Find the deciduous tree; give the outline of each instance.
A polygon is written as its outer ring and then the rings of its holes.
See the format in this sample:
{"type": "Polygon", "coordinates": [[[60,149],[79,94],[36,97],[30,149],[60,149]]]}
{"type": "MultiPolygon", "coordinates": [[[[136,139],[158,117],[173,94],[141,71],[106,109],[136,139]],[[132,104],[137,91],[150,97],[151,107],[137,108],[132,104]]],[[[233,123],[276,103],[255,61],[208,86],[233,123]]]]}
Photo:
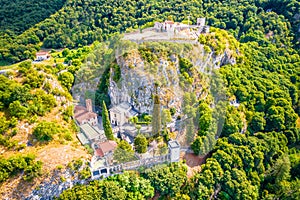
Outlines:
{"type": "Polygon", "coordinates": [[[145,153],[147,151],[148,143],[148,142],[145,136],[141,134],[140,134],[136,136],[134,140],[134,144],[135,148],[138,153],[145,153]]]}

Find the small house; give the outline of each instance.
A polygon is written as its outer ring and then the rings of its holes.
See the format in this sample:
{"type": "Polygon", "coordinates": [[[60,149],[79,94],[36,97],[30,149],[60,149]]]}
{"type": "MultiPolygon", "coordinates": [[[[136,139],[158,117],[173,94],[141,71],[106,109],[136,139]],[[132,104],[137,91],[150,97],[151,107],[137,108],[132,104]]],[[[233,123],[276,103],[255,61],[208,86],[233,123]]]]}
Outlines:
{"type": "Polygon", "coordinates": [[[174,27],[175,25],[173,21],[165,21],[163,24],[163,29],[168,32],[169,31],[175,30],[174,29],[174,27]]]}
{"type": "Polygon", "coordinates": [[[113,154],[113,153],[117,146],[117,143],[114,141],[110,140],[108,141],[96,144],[95,145],[95,152],[96,156],[101,157],[103,157],[113,154]]]}
{"type": "Polygon", "coordinates": [[[158,32],[162,31],[163,24],[159,22],[155,22],[154,25],[155,30],[158,32]]]}
{"type": "Polygon", "coordinates": [[[206,19],[204,18],[197,18],[197,26],[201,26],[201,27],[205,26],[205,23],[206,19]]]}
{"type": "Polygon", "coordinates": [[[47,52],[37,52],[36,55],[36,60],[39,61],[48,60],[50,58],[50,54],[47,52]]]}
{"type": "Polygon", "coordinates": [[[98,121],[97,114],[93,112],[92,106],[92,102],[91,99],[86,99],[86,107],[82,106],[76,105],[74,111],[74,116],[76,120],[76,122],[80,125],[82,125],[88,123],[94,126],[98,124],[98,121]]]}

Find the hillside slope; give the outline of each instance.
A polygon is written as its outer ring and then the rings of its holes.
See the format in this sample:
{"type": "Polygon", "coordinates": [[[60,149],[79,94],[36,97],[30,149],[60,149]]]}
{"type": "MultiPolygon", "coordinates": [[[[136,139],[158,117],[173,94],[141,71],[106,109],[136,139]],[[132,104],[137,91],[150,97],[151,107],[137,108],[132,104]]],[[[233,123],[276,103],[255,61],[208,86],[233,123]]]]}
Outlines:
{"type": "MultiPolygon", "coordinates": [[[[136,198],[191,199],[300,199],[300,117],[300,57],[299,52],[300,4],[298,0],[201,0],[189,1],[175,0],[149,1],[75,0],[59,1],[42,15],[43,9],[32,9],[31,16],[25,15],[24,5],[0,0],[6,9],[15,7],[20,13],[9,19],[11,13],[4,11],[5,17],[0,33],[0,65],[34,58],[35,53],[42,47],[53,48],[65,48],[60,52],[51,51],[51,59],[35,65],[29,60],[8,67],[0,75],[0,194],[5,198],[20,199],[45,193],[48,197],[52,195],[47,188],[48,181],[56,185],[56,196],[62,192],[57,183],[64,183],[64,190],[74,183],[69,172],[61,176],[60,172],[71,166],[75,175],[80,167],[74,167],[74,159],[86,159],[91,157],[75,137],[77,130],[71,118],[73,114],[71,88],[75,85],[72,91],[73,97],[94,97],[98,108],[105,103],[115,105],[126,99],[132,98],[136,106],[151,108],[153,85],[162,87],[162,104],[168,109],[169,100],[176,101],[178,96],[183,97],[182,108],[173,104],[173,108],[185,110],[176,120],[188,119],[185,128],[189,134],[187,144],[196,155],[206,161],[193,176],[187,177],[186,165],[182,163],[158,166],[151,169],[140,168],[138,172],[116,175],[100,181],[84,182],[62,193],[60,199],[110,198],[123,199],[136,198]],[[200,50],[195,50],[196,45],[183,44],[183,51],[175,44],[155,42],[145,43],[120,56],[114,50],[124,50],[129,43],[119,47],[120,33],[153,25],[153,21],[173,20],[186,22],[188,15],[194,24],[197,17],[205,17],[210,28],[210,34],[201,34],[198,39],[200,50]],[[213,79],[207,82],[205,62],[218,67],[210,74],[213,79]],[[222,63],[221,57],[233,57],[235,61],[222,63]],[[159,81],[143,81],[156,75],[159,81]],[[217,98],[224,100],[220,106],[214,103],[217,98]],[[202,69],[197,68],[197,59],[201,59],[202,69]],[[30,19],[36,12],[38,17],[30,19]],[[174,84],[177,88],[169,90],[174,84]]],[[[174,137],[174,132],[165,128],[157,132],[161,141],[165,142],[174,137]]],[[[159,125],[161,116],[157,114],[153,116],[159,125]]],[[[50,2],[31,5],[43,5],[47,9],[50,2]]]]}
{"type": "Polygon", "coordinates": [[[20,0],[13,1],[5,0],[0,0],[0,32],[6,32],[13,35],[19,35],[24,31],[32,27],[36,24],[40,22],[49,17],[56,12],[62,7],[66,0],[39,1],[37,0],[24,1],[20,0]]]}
{"type": "MultiPolygon", "coordinates": [[[[199,41],[204,47],[206,53],[210,52],[214,56],[222,55],[226,52],[231,51],[231,56],[236,57],[236,63],[227,63],[213,73],[213,77],[220,77],[212,81],[203,83],[206,79],[193,63],[193,58],[201,59],[201,53],[193,51],[191,45],[186,45],[183,52],[176,43],[146,42],[122,55],[115,56],[114,51],[110,44],[102,46],[105,50],[101,51],[97,50],[90,58],[88,67],[81,74],[81,80],[87,80],[92,88],[96,85],[91,81],[95,81],[94,74],[103,73],[98,85],[98,92],[109,91],[115,90],[117,95],[112,97],[111,103],[118,103],[117,97],[128,99],[127,92],[134,95],[130,97],[138,102],[134,105],[138,107],[143,103],[148,103],[148,99],[155,74],[161,88],[161,100],[169,94],[163,91],[167,87],[177,86],[176,77],[180,73],[180,86],[184,93],[183,102],[184,117],[196,116],[191,129],[187,125],[187,131],[194,129],[196,135],[189,144],[196,155],[207,160],[205,164],[201,165],[201,171],[195,172],[193,176],[188,178],[185,164],[180,163],[158,166],[148,169],[140,168],[133,177],[128,172],[74,187],[65,191],[60,195],[60,199],[91,198],[107,199],[107,195],[111,195],[113,199],[125,199],[138,196],[139,199],[153,198],[172,199],[269,199],[296,199],[300,198],[299,189],[299,179],[300,159],[299,148],[300,134],[296,121],[299,117],[299,71],[300,56],[294,49],[278,47],[274,44],[263,46],[256,42],[239,43],[234,37],[224,30],[211,28],[211,33],[199,36],[199,41]],[[218,109],[218,105],[214,106],[215,97],[212,93],[223,89],[217,81],[224,82],[226,93],[226,101],[235,100],[239,103],[230,103],[225,102],[224,109],[218,109]],[[197,77],[205,87],[210,85],[209,94],[206,99],[196,94],[199,86],[190,91],[196,82],[197,77]],[[177,66],[174,49],[179,50],[181,57],[180,69],[174,70],[177,66]],[[150,183],[142,193],[133,191],[141,191],[136,181],[150,183]],[[225,117],[223,126],[216,119],[216,115],[225,117]],[[172,78],[164,75],[164,71],[168,71],[172,78]],[[138,92],[142,93],[143,98],[139,98],[138,92]],[[105,60],[104,55],[113,59],[105,60]],[[117,63],[114,58],[119,58],[117,63]],[[108,67],[104,72],[103,67],[108,67]],[[212,127],[217,126],[217,131],[212,127]],[[222,135],[217,135],[219,130],[222,135]],[[118,195],[113,195],[116,190],[118,195]],[[153,187],[156,193],[154,197],[153,187]],[[108,64],[102,61],[109,61],[108,64]]],[[[161,131],[161,135],[166,138],[171,137],[172,133],[167,131],[161,131]]],[[[176,88],[176,95],[180,96],[181,89],[176,88]]],[[[202,64],[206,61],[206,55],[202,64]]]]}
{"type": "Polygon", "coordinates": [[[47,19],[33,27],[17,37],[13,37],[8,34],[4,34],[0,39],[0,59],[7,62],[14,63],[27,58],[32,58],[43,41],[43,46],[48,48],[75,47],[90,44],[96,40],[106,40],[109,33],[124,32],[128,29],[132,28],[136,29],[157,20],[162,21],[168,19],[179,21],[187,20],[187,16],[190,15],[190,20],[195,23],[197,17],[206,17],[209,25],[220,28],[227,29],[243,41],[253,41],[264,35],[269,35],[265,38],[260,40],[261,43],[265,43],[272,42],[278,45],[298,45],[297,39],[299,34],[299,21],[296,13],[299,13],[299,5],[298,1],[293,1],[288,4],[281,4],[286,7],[284,14],[281,9],[275,9],[271,12],[267,11],[274,4],[266,4],[267,0],[258,2],[254,0],[250,1],[223,1],[219,2],[201,1],[146,1],[142,0],[138,1],[98,1],[94,0],[90,1],[85,0],[81,1],[71,0],[66,3],[62,9],[47,19]]]}
{"type": "Polygon", "coordinates": [[[0,75],[0,150],[1,154],[0,161],[1,170],[0,175],[0,193],[3,198],[22,199],[35,187],[42,181],[48,178],[58,167],[65,168],[73,159],[87,159],[89,156],[86,150],[78,141],[76,137],[77,128],[71,118],[73,111],[72,98],[65,87],[58,80],[56,72],[51,70],[58,70],[50,66],[46,67],[42,65],[31,65],[31,62],[25,61],[15,69],[0,75]],[[24,160],[28,163],[24,165],[24,160]]]}

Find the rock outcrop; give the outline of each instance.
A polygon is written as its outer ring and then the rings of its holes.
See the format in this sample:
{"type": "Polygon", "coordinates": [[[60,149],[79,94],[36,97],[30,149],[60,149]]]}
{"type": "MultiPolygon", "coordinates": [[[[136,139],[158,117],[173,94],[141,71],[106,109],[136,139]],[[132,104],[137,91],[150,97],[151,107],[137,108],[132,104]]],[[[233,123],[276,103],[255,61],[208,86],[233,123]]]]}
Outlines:
{"type": "MultiPolygon", "coordinates": [[[[170,53],[166,52],[159,52],[155,49],[151,49],[151,53],[154,54],[157,59],[152,62],[148,62],[143,59],[138,50],[132,50],[124,56],[120,56],[117,58],[117,62],[121,70],[121,79],[117,82],[110,78],[109,96],[110,96],[112,105],[116,105],[122,102],[127,102],[134,106],[135,109],[142,113],[151,113],[153,105],[152,98],[155,91],[154,86],[157,82],[160,86],[158,91],[163,107],[175,107],[177,111],[180,111],[183,93],[189,91],[195,92],[198,97],[205,96],[203,93],[204,86],[201,74],[212,74],[213,69],[217,69],[226,64],[235,64],[235,59],[230,57],[230,54],[226,51],[221,55],[216,55],[212,52],[206,53],[202,45],[195,45],[187,52],[170,53]],[[182,84],[183,75],[180,72],[179,57],[184,57],[191,61],[195,70],[202,73],[192,73],[193,81],[188,88],[182,84]]],[[[114,72],[112,70],[112,78],[114,72]]]]}
{"type": "Polygon", "coordinates": [[[111,77],[110,81],[109,94],[111,99],[111,103],[114,105],[118,104],[122,102],[127,102],[133,105],[135,109],[142,113],[151,113],[152,107],[152,97],[155,92],[154,87],[155,83],[159,83],[160,87],[158,92],[162,98],[164,106],[171,106],[175,100],[179,101],[180,97],[180,93],[175,93],[180,90],[179,83],[179,69],[178,58],[173,56],[173,59],[161,58],[159,59],[158,63],[152,65],[143,61],[137,51],[127,55],[126,58],[120,57],[117,61],[121,69],[121,79],[116,83],[111,77]],[[167,103],[165,97],[169,95],[169,100],[167,103]]]}

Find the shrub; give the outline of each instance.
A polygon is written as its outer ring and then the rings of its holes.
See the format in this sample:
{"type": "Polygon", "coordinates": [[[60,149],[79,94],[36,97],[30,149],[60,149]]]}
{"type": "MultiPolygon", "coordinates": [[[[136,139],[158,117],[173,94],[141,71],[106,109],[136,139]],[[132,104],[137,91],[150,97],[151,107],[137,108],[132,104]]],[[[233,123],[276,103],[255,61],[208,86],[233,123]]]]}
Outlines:
{"type": "Polygon", "coordinates": [[[140,153],[145,153],[147,151],[148,143],[148,142],[145,136],[140,134],[138,135],[137,136],[134,141],[134,145],[137,152],[140,153]]]}
{"type": "Polygon", "coordinates": [[[87,179],[91,177],[91,172],[88,166],[86,167],[82,170],[79,172],[79,178],[82,179],[87,179]]]}
{"type": "Polygon", "coordinates": [[[63,138],[67,141],[72,141],[73,140],[72,135],[70,132],[67,132],[63,134],[63,138]]]}
{"type": "Polygon", "coordinates": [[[33,134],[38,140],[42,142],[47,141],[51,141],[56,133],[61,132],[61,126],[53,122],[49,122],[43,121],[39,123],[35,129],[34,128],[33,134]]]}
{"type": "Polygon", "coordinates": [[[92,148],[91,148],[87,143],[84,147],[87,149],[88,153],[92,154],[92,156],[94,152],[92,148]]]}
{"type": "Polygon", "coordinates": [[[0,164],[1,168],[0,175],[0,182],[4,182],[4,181],[22,171],[24,171],[23,179],[27,181],[31,181],[34,177],[41,175],[41,172],[42,162],[38,161],[34,161],[35,157],[34,155],[28,155],[22,156],[24,155],[19,155],[17,156],[13,156],[7,159],[3,158],[0,159],[0,164]]]}

